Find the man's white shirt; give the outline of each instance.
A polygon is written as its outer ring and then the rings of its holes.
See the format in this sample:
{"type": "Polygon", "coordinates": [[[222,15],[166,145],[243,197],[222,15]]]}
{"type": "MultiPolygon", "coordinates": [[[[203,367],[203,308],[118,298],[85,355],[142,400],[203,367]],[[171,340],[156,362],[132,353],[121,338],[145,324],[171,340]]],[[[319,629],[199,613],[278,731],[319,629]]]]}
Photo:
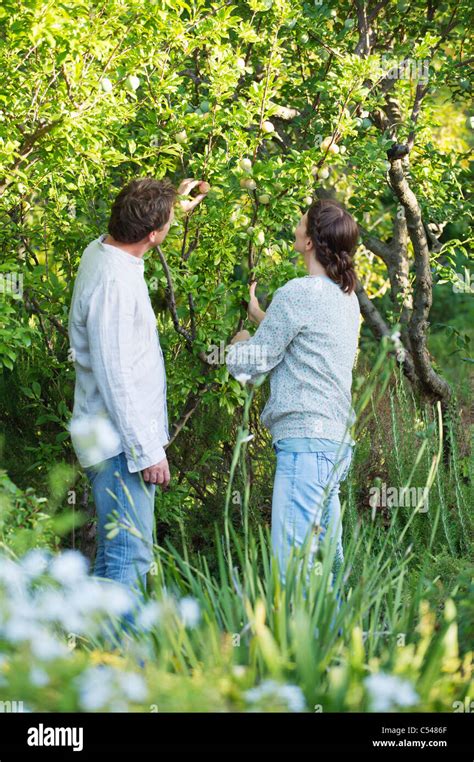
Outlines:
{"type": "Polygon", "coordinates": [[[73,446],[82,467],[89,467],[124,451],[129,471],[136,472],[160,462],[166,455],[164,446],[169,440],[165,367],[154,314],[144,276],[144,263],[142,259],[103,242],[107,234],[103,234],[85,249],[77,273],[69,315],[69,336],[76,373],[73,414],[69,426],[73,446]]]}

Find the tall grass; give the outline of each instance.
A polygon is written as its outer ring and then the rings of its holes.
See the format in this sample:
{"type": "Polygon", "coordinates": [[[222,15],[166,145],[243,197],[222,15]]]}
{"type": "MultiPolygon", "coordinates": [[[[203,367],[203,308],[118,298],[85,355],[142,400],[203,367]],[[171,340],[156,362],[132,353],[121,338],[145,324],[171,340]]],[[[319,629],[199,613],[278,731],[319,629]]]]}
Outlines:
{"type": "Polygon", "coordinates": [[[426,597],[426,587],[436,554],[447,550],[454,558],[471,547],[472,523],[467,510],[466,486],[459,479],[454,448],[449,465],[442,462],[443,428],[440,407],[434,413],[421,409],[386,353],[390,347],[385,343],[368,379],[356,389],[357,438],[383,438],[385,446],[378,466],[387,483],[401,488],[426,487],[430,499],[427,512],[419,500],[416,506],[390,508],[388,520],[381,521],[381,510],[360,507],[362,469],[369,462],[368,451],[361,448],[347,480],[343,505],[344,563],[335,567],[335,547],[328,532],[315,557],[310,556],[310,535],[303,547],[292,550],[282,585],[276,559],[272,553],[268,528],[249,528],[250,484],[245,466],[249,435],[248,420],[254,389],[249,390],[237,436],[223,509],[225,518],[223,535],[216,526],[217,572],[211,572],[205,555],[190,559],[186,547],[156,546],[149,598],[161,603],[160,615],[155,625],[135,636],[159,671],[191,678],[197,674],[231,676],[242,673],[244,687],[249,688],[266,680],[296,684],[303,691],[307,707],[339,710],[370,709],[371,705],[364,681],[373,672],[407,677],[416,688],[418,709],[449,709],[467,694],[473,654],[466,648],[459,650],[455,605],[449,594],[459,592],[459,585],[447,593],[442,611],[432,611],[426,597]],[[190,626],[183,624],[170,601],[185,596],[199,605],[200,621],[190,626]],[[233,524],[231,496],[240,463],[243,482],[240,529],[233,524]]]}

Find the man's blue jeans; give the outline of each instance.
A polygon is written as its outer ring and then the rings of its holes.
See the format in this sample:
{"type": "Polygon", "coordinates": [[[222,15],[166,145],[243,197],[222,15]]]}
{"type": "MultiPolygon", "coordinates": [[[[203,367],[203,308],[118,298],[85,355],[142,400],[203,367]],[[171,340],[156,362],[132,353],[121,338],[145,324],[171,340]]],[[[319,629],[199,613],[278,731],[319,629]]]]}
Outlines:
{"type": "MultiPolygon", "coordinates": [[[[94,571],[95,576],[111,579],[123,584],[134,593],[137,604],[142,602],[140,584],[146,590],[146,579],[153,557],[153,528],[155,485],[144,482],[141,472],[129,473],[125,453],[119,454],[85,470],[91,484],[97,517],[97,550],[94,571]],[[111,530],[104,527],[115,520],[119,530],[108,539],[107,535],[111,530]]],[[[134,614],[123,617],[133,625],[134,614]]]]}
{"type": "Polygon", "coordinates": [[[341,514],[339,495],[339,484],[346,478],[352,458],[352,446],[324,439],[298,438],[280,440],[274,444],[277,460],[272,503],[272,526],[271,531],[273,552],[278,561],[281,580],[285,582],[287,564],[292,547],[301,547],[306,540],[309,544],[309,566],[310,570],[317,550],[328,532],[336,547],[333,570],[337,569],[343,561],[341,514]]]}

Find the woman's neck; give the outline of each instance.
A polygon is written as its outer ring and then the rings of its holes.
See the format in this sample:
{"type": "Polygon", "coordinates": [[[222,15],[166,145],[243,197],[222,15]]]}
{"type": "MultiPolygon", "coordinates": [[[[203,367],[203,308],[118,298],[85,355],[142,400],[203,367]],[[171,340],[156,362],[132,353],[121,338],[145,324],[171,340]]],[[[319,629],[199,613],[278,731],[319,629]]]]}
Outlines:
{"type": "Polygon", "coordinates": [[[316,258],[312,251],[304,254],[305,265],[309,275],[327,275],[325,268],[321,264],[316,258]]]}

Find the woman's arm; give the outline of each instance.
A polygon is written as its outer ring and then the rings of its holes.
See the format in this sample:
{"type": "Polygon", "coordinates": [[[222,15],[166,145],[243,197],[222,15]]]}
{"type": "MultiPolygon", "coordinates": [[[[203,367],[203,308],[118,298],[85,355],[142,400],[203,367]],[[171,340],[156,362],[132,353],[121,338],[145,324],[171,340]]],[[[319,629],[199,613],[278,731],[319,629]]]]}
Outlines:
{"type": "Polygon", "coordinates": [[[258,299],[255,294],[257,282],[255,281],[250,284],[250,298],[247,312],[249,320],[256,323],[258,326],[265,317],[266,312],[261,309],[259,304],[258,299]]]}
{"type": "Polygon", "coordinates": [[[230,374],[236,377],[243,374],[252,378],[268,372],[282,360],[287,346],[301,329],[303,321],[301,311],[294,303],[295,284],[291,281],[276,291],[266,313],[254,335],[250,337],[247,331],[239,332],[232,341],[232,346],[226,349],[226,364],[230,374]]]}

